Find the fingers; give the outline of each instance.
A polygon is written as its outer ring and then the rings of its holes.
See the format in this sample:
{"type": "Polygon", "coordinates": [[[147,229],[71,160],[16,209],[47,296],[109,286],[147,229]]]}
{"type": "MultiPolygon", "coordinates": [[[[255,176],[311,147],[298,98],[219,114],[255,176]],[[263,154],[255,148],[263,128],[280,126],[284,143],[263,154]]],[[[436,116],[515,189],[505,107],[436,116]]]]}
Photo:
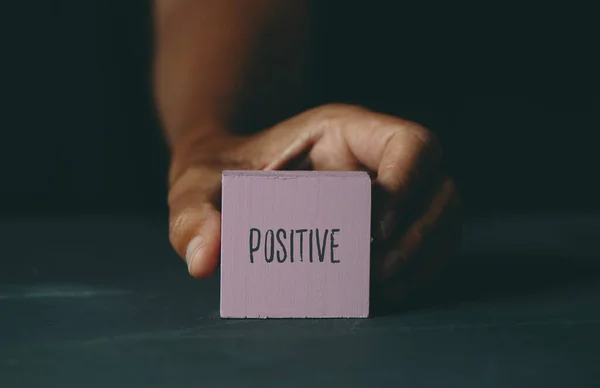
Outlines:
{"type": "Polygon", "coordinates": [[[362,114],[356,113],[354,117],[345,118],[341,130],[343,138],[352,153],[360,163],[377,173],[377,181],[389,192],[394,193],[398,199],[417,181],[423,176],[431,173],[437,169],[441,159],[441,147],[435,135],[419,125],[394,117],[365,110],[362,114]]]}
{"type": "Polygon", "coordinates": [[[452,180],[446,177],[440,180],[433,191],[433,195],[429,196],[423,212],[404,230],[397,230],[398,239],[392,239],[375,251],[375,255],[373,272],[376,282],[382,286],[383,298],[388,299],[398,299],[407,295],[408,291],[424,287],[432,281],[441,271],[447,260],[453,252],[460,240],[461,222],[459,210],[458,193],[452,180]]]}
{"type": "Polygon", "coordinates": [[[196,166],[189,168],[191,158],[184,158],[180,172],[169,191],[170,225],[170,240],[177,253],[186,260],[190,274],[195,277],[206,277],[217,269],[220,250],[220,211],[221,164],[228,166],[235,165],[241,168],[273,170],[287,168],[300,168],[308,160],[317,169],[366,169],[375,174],[375,189],[379,193],[373,197],[373,215],[381,241],[396,233],[400,219],[411,219],[410,228],[399,227],[401,233],[408,231],[391,250],[401,254],[392,256],[376,264],[386,268],[384,274],[392,273],[402,265],[402,258],[410,256],[420,249],[424,230],[433,226],[444,212],[444,194],[430,203],[422,218],[404,213],[415,208],[409,205],[424,187],[428,187],[440,164],[441,150],[435,135],[418,125],[393,117],[350,106],[334,105],[308,111],[256,135],[238,139],[219,153],[218,166],[209,166],[203,158],[196,166]]]}
{"type": "Polygon", "coordinates": [[[199,278],[207,277],[217,269],[220,252],[220,228],[221,224],[220,213],[217,207],[220,183],[220,175],[216,172],[208,170],[190,169],[184,174],[170,190],[169,199],[170,218],[169,223],[169,235],[171,243],[178,254],[186,261],[189,273],[194,277],[199,278]]]}
{"type": "Polygon", "coordinates": [[[390,192],[394,192],[396,197],[415,180],[415,171],[425,174],[427,166],[438,164],[441,154],[441,149],[435,136],[430,132],[418,125],[395,117],[377,113],[357,106],[337,104],[331,104],[307,111],[256,135],[241,151],[263,161],[260,168],[268,170],[280,169],[291,161],[309,153],[317,169],[355,169],[362,166],[376,173],[378,181],[390,192]]]}
{"type": "Polygon", "coordinates": [[[323,138],[340,138],[356,162],[375,174],[373,198],[373,226],[372,231],[374,238],[387,239],[401,218],[405,218],[406,214],[398,213],[410,210],[409,206],[399,207],[400,202],[407,204],[425,188],[429,186],[431,179],[439,168],[442,154],[440,145],[435,135],[421,126],[401,119],[360,108],[352,107],[344,114],[333,120],[329,132],[323,138]]]}
{"type": "Polygon", "coordinates": [[[266,170],[293,169],[308,168],[310,164],[309,159],[310,150],[323,134],[324,130],[325,124],[317,118],[314,110],[310,110],[283,122],[270,129],[259,134],[249,144],[253,149],[249,151],[255,154],[258,149],[260,154],[255,156],[256,159],[262,160],[260,168],[266,170]]]}
{"type": "MultiPolygon", "coordinates": [[[[430,132],[422,128],[417,127],[402,131],[394,132],[389,138],[385,145],[377,171],[377,181],[396,203],[407,198],[429,183],[429,179],[439,167],[441,156],[441,149],[435,136],[430,132]]],[[[395,202],[389,205],[394,206],[395,202]]]]}
{"type": "Polygon", "coordinates": [[[376,200],[373,211],[374,221],[373,234],[381,239],[387,239],[403,220],[411,217],[410,212],[414,209],[409,205],[416,201],[429,186],[440,164],[441,152],[437,140],[433,134],[420,127],[400,127],[400,124],[396,125],[391,124],[380,130],[387,139],[381,151],[374,188],[376,200]]]}

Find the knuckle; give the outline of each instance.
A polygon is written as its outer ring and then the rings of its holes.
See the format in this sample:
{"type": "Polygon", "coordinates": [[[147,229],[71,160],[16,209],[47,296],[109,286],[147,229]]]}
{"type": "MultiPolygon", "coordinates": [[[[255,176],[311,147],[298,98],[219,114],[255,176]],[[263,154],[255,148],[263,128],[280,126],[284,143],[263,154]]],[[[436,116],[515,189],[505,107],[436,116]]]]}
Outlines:
{"type": "Polygon", "coordinates": [[[192,209],[184,209],[176,213],[169,218],[169,240],[172,246],[179,252],[180,252],[181,239],[183,235],[187,225],[192,213],[192,209]]]}
{"type": "Polygon", "coordinates": [[[187,240],[193,235],[195,227],[203,221],[202,216],[204,214],[202,206],[190,206],[180,209],[175,209],[171,214],[169,218],[169,240],[174,249],[179,253],[183,254],[186,248],[187,240]]]}
{"type": "Polygon", "coordinates": [[[389,181],[389,186],[391,191],[397,193],[410,188],[412,182],[415,178],[415,174],[412,170],[408,173],[404,174],[399,174],[394,170],[391,167],[388,171],[389,181]]]}
{"type": "Polygon", "coordinates": [[[431,131],[425,127],[419,124],[412,123],[409,127],[411,135],[424,145],[429,145],[435,141],[435,134],[431,131]]]}
{"type": "Polygon", "coordinates": [[[429,154],[436,157],[441,156],[442,150],[442,146],[440,141],[437,135],[432,131],[420,125],[414,125],[412,132],[415,137],[422,145],[425,151],[429,154]]]}

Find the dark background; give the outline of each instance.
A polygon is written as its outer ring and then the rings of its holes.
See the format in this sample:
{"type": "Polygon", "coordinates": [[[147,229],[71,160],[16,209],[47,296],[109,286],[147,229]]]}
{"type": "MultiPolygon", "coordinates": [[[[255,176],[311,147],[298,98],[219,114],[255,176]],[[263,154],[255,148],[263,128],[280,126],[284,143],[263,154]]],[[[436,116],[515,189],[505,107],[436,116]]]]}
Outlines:
{"type": "MultiPolygon", "coordinates": [[[[438,134],[444,142],[447,166],[461,187],[467,214],[583,212],[598,211],[597,137],[599,111],[597,41],[592,9],[571,2],[469,3],[357,1],[320,1],[313,37],[312,104],[327,102],[353,102],[423,123],[438,134]]],[[[0,8],[0,107],[0,213],[5,215],[51,213],[61,215],[88,213],[166,213],[166,176],[168,156],[153,109],[150,93],[151,25],[148,1],[57,1],[3,2],[0,8]]]]}
{"type": "Polygon", "coordinates": [[[314,27],[311,104],[346,101],[419,121],[437,133],[443,141],[447,166],[460,185],[467,215],[461,254],[432,296],[434,304],[368,320],[227,321],[219,319],[219,278],[195,282],[170,246],[166,218],[166,176],[168,156],[150,99],[151,26],[148,1],[106,0],[0,1],[0,387],[249,386],[375,386],[540,387],[597,387],[598,372],[600,277],[599,220],[597,139],[599,109],[597,11],[573,2],[467,2],[315,0],[319,13],[314,27]]]}

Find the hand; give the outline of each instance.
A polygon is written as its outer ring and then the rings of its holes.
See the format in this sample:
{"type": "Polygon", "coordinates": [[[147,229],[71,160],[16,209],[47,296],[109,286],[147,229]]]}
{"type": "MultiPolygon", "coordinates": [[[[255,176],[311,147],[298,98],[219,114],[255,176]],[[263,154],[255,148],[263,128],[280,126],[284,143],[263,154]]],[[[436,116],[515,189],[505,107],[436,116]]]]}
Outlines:
{"type": "Polygon", "coordinates": [[[459,237],[458,198],[453,181],[440,171],[441,149],[435,136],[421,126],[398,118],[376,113],[360,107],[341,105],[327,105],[310,110],[255,135],[247,137],[227,136],[211,138],[184,139],[175,145],[170,174],[169,206],[170,210],[170,240],[174,248],[186,262],[191,275],[200,278],[210,275],[218,266],[220,247],[220,202],[221,172],[225,169],[273,170],[290,168],[324,170],[366,170],[373,177],[372,216],[372,277],[378,293],[385,299],[395,299],[407,295],[408,291],[426,283],[451,253],[459,237]]]}

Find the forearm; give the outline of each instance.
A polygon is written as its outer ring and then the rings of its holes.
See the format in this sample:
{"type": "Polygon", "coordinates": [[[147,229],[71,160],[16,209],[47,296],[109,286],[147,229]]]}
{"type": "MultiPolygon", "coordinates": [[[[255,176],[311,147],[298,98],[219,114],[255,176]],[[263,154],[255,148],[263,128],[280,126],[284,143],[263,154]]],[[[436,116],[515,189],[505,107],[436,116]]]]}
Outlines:
{"type": "MultiPolygon", "coordinates": [[[[303,34],[299,23],[287,23],[291,19],[301,17],[305,11],[303,3],[298,1],[291,2],[276,0],[155,0],[155,30],[154,91],[158,113],[168,141],[172,145],[186,139],[221,135],[228,130],[228,122],[235,113],[240,96],[249,94],[244,89],[252,83],[247,80],[256,76],[252,74],[256,57],[262,48],[265,36],[277,36],[280,43],[274,50],[289,48],[293,42],[286,42],[288,33],[291,41],[303,34]]],[[[265,62],[265,67],[274,64],[265,62]]]]}

